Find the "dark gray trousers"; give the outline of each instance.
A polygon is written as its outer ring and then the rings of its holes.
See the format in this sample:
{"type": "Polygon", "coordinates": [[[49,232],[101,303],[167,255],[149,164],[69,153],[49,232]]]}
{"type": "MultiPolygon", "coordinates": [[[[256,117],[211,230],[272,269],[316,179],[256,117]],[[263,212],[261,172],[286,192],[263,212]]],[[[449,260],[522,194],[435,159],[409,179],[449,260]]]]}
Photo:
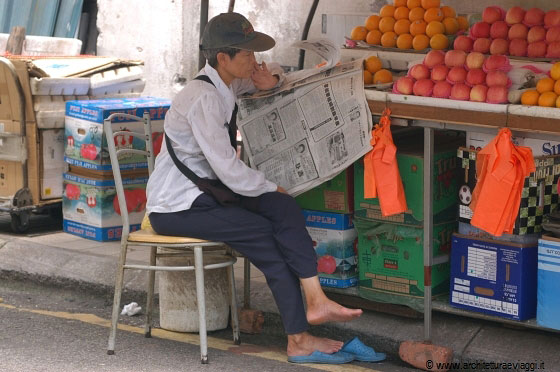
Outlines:
{"type": "Polygon", "coordinates": [[[259,196],[257,212],[252,212],[240,207],[223,207],[210,196],[203,194],[196,199],[190,209],[171,213],[150,213],[149,217],[153,228],[159,234],[165,235],[186,236],[207,240],[224,242],[248,258],[256,267],[262,271],[272,292],[279,310],[287,334],[299,333],[308,329],[308,325],[301,292],[299,278],[309,278],[317,275],[317,260],[311,239],[305,227],[305,221],[300,208],[291,196],[276,191],[259,196]]]}

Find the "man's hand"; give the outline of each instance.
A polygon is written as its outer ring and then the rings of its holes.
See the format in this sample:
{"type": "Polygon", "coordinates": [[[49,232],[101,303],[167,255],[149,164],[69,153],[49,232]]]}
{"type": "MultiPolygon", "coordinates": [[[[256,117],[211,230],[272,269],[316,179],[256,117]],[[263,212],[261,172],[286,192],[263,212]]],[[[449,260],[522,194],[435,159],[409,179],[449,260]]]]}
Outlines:
{"type": "Polygon", "coordinates": [[[252,78],[253,83],[257,89],[262,90],[268,90],[273,88],[279,82],[279,76],[273,75],[269,72],[265,62],[263,61],[260,65],[256,63],[255,64],[251,78],[252,78]]]}
{"type": "Polygon", "coordinates": [[[284,194],[288,194],[286,190],[280,186],[277,186],[277,192],[284,193],[284,194]]]}

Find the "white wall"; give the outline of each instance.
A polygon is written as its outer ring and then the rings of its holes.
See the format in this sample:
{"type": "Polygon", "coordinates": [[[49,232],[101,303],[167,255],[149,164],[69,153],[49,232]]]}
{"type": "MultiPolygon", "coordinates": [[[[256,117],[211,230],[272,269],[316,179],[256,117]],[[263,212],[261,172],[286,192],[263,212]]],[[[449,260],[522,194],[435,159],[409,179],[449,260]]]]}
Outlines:
{"type": "MultiPolygon", "coordinates": [[[[181,86],[174,83],[176,76],[182,76],[189,80],[196,74],[198,67],[198,56],[200,0],[98,0],[99,13],[97,20],[100,33],[98,41],[98,55],[113,56],[129,59],[142,59],[145,63],[145,74],[147,81],[145,94],[166,97],[173,97],[181,86]]],[[[257,57],[268,61],[272,60],[288,66],[298,66],[299,50],[289,47],[292,42],[300,40],[312,0],[236,0],[235,11],[244,14],[251,22],[256,30],[267,33],[276,39],[277,46],[270,51],[262,53],[257,57]]],[[[364,19],[383,5],[392,0],[321,0],[310,29],[309,38],[325,36],[321,34],[322,14],[345,14],[362,15],[364,19]]],[[[517,4],[527,9],[534,6],[547,10],[560,7],[557,0],[494,0],[490,1],[476,0],[445,0],[441,2],[455,8],[458,13],[480,13],[487,5],[500,5],[507,9],[517,4]]],[[[228,9],[229,0],[211,0],[209,14],[210,18],[228,9]]],[[[306,68],[320,62],[315,57],[306,55],[306,68]]]]}

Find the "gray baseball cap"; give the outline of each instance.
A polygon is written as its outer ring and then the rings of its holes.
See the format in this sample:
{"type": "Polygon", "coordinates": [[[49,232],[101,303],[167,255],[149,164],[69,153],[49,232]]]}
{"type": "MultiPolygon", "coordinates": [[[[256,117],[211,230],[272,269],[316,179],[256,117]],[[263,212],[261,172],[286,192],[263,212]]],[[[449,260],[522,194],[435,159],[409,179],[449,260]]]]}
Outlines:
{"type": "Polygon", "coordinates": [[[231,12],[220,14],[211,19],[206,25],[202,36],[200,48],[204,50],[207,49],[215,49],[227,47],[259,52],[268,50],[274,47],[275,43],[274,39],[266,34],[254,31],[253,26],[242,14],[231,12]]]}

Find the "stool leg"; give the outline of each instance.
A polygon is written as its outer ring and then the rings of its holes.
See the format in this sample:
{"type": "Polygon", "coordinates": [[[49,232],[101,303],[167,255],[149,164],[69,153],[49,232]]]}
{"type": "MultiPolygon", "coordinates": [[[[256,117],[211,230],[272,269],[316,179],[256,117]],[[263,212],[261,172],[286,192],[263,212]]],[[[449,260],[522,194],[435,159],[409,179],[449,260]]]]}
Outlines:
{"type": "Polygon", "coordinates": [[[244,308],[249,309],[250,307],[250,285],[251,269],[250,265],[251,265],[250,261],[245,256],[244,261],[244,305],[243,303],[244,308]]]}
{"type": "Polygon", "coordinates": [[[113,304],[111,326],[108,344],[107,355],[114,355],[114,349],[116,336],[117,324],[120,311],[120,304],[123,284],[124,274],[124,266],[126,261],[127,249],[127,242],[121,242],[121,248],[115,282],[115,288],[113,304]]]}
{"type": "Polygon", "coordinates": [[[231,305],[230,309],[231,313],[231,319],[233,334],[233,338],[234,344],[238,345],[241,343],[240,339],[240,335],[238,313],[235,279],[233,264],[227,267],[230,284],[230,295],[231,305]]]}
{"type": "Polygon", "coordinates": [[[207,339],[206,323],[205,302],[204,276],[203,255],[202,246],[195,246],[194,249],[195,273],[197,297],[199,317],[199,335],[200,339],[201,361],[202,364],[208,364],[207,339]]]}
{"type": "MultiPolygon", "coordinates": [[[[149,270],[148,275],[149,275],[147,293],[146,316],[146,322],[144,330],[144,334],[146,338],[151,338],[151,331],[153,319],[153,313],[154,303],[153,303],[155,279],[155,270],[149,270]]],[[[150,252],[150,266],[156,266],[156,257],[157,247],[152,245],[150,252]]]]}

